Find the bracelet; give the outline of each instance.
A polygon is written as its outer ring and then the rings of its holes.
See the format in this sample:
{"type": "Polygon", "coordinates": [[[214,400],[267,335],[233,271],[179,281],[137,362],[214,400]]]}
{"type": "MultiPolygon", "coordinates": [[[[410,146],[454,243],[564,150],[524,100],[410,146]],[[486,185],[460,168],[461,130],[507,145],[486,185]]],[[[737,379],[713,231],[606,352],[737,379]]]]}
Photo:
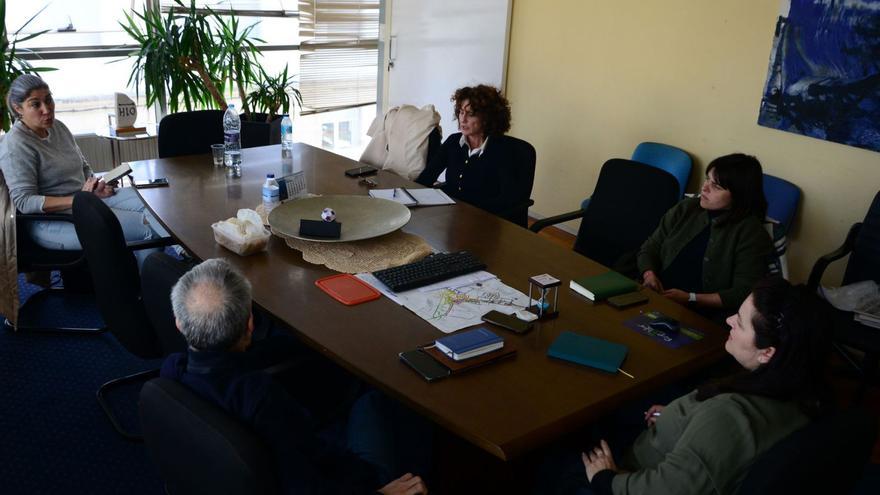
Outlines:
{"type": "Polygon", "coordinates": [[[690,302],[692,303],[697,301],[696,295],[694,292],[690,292],[688,298],[688,302],[690,302]]]}

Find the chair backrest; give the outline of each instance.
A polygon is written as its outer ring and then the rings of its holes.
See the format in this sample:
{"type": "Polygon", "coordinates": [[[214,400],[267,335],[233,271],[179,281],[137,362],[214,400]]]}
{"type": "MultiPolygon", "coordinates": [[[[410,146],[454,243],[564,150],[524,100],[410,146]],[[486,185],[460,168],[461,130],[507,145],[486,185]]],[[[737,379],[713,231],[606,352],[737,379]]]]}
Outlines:
{"type": "Polygon", "coordinates": [[[877,436],[877,419],[865,410],[853,409],[816,420],[782,440],[761,455],[753,464],[740,485],[737,494],[757,495],[788,493],[850,493],[860,478],[877,436]]]}
{"type": "Polygon", "coordinates": [[[157,378],[146,383],[140,393],[139,410],[145,443],[171,494],[210,494],[221,493],[229,495],[262,494],[277,493],[277,484],[271,452],[254,433],[216,406],[201,398],[181,384],[169,379],[157,378]]]}
{"type": "Polygon", "coordinates": [[[800,189],[795,185],[789,181],[767,174],[763,174],[763,187],[768,206],[767,216],[779,222],[780,231],[779,235],[787,235],[792,224],[800,199],[800,189]]]}
{"type": "Polygon", "coordinates": [[[519,188],[516,195],[518,199],[517,207],[503,215],[504,218],[525,228],[528,223],[528,208],[531,204],[530,199],[534,181],[536,162],[536,150],[531,144],[524,140],[510,136],[507,137],[514,142],[516,161],[511,164],[514,169],[517,176],[515,183],[519,188]]]}
{"type": "Polygon", "coordinates": [[[865,280],[873,280],[880,283],[880,191],[875,196],[856,237],[852,251],[843,278],[843,285],[865,280]]]}
{"type": "Polygon", "coordinates": [[[574,250],[606,266],[614,267],[623,256],[631,256],[657,227],[661,218],[678,200],[678,182],[671,174],[658,168],[646,167],[642,163],[623,159],[610,159],[602,167],[591,200],[582,220],[575,243],[574,250]]]}
{"type": "Polygon", "coordinates": [[[128,249],[120,223],[109,207],[94,194],[82,191],[75,194],[72,208],[76,233],[84,251],[95,292],[97,305],[102,317],[115,337],[129,352],[143,358],[161,357],[155,333],[149,323],[141,297],[140,279],[136,260],[132,252],[128,249]]]}
{"type": "Polygon", "coordinates": [[[209,153],[211,144],[223,143],[223,110],[199,110],[197,111],[183,112],[167,115],[160,121],[158,133],[158,153],[160,158],[184,155],[209,153]]]}
{"type": "Polygon", "coordinates": [[[190,268],[189,264],[175,259],[163,252],[151,253],[144,261],[141,270],[141,284],[143,303],[145,307],[152,327],[159,342],[162,354],[166,355],[176,352],[185,352],[187,348],[186,341],[176,327],[170,296],[171,291],[174,285],[190,268]]]}
{"type": "Polygon", "coordinates": [[[674,176],[678,182],[679,186],[679,191],[678,195],[679,199],[684,195],[692,168],[692,160],[689,154],[679,148],[661,143],[651,142],[643,142],[636,147],[631,158],[632,160],[650,165],[666,171],[674,176]]]}

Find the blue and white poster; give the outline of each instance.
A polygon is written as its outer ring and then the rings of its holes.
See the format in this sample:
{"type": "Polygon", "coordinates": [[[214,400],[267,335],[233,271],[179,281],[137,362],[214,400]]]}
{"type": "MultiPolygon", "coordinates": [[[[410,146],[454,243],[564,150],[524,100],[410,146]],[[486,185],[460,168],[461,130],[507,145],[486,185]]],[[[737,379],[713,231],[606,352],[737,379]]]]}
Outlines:
{"type": "Polygon", "coordinates": [[[880,0],[783,0],[776,28],[765,87],[758,120],[759,125],[880,152],[880,0]]]}

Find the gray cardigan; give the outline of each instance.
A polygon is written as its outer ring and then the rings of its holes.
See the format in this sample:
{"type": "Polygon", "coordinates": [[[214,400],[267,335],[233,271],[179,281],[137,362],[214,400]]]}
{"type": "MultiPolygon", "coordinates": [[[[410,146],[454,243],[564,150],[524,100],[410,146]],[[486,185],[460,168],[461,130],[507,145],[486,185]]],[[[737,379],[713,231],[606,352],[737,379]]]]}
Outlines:
{"type": "Polygon", "coordinates": [[[12,127],[0,146],[0,166],[5,177],[12,201],[17,210],[23,213],[42,213],[45,196],[70,196],[81,189],[86,179],[92,175],[92,170],[83,156],[70,131],[62,122],[55,120],[53,127],[49,129],[49,137],[41,138],[19,121],[12,127]]]}

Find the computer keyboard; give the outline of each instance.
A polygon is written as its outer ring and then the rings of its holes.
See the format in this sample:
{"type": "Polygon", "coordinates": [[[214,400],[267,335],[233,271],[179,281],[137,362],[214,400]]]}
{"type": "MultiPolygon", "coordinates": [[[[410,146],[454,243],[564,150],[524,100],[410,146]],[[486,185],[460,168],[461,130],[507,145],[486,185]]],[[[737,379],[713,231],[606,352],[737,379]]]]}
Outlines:
{"type": "Polygon", "coordinates": [[[465,274],[485,269],[486,265],[469,252],[465,251],[451,253],[436,253],[416,262],[373,272],[373,275],[394,292],[406,291],[465,274]]]}

